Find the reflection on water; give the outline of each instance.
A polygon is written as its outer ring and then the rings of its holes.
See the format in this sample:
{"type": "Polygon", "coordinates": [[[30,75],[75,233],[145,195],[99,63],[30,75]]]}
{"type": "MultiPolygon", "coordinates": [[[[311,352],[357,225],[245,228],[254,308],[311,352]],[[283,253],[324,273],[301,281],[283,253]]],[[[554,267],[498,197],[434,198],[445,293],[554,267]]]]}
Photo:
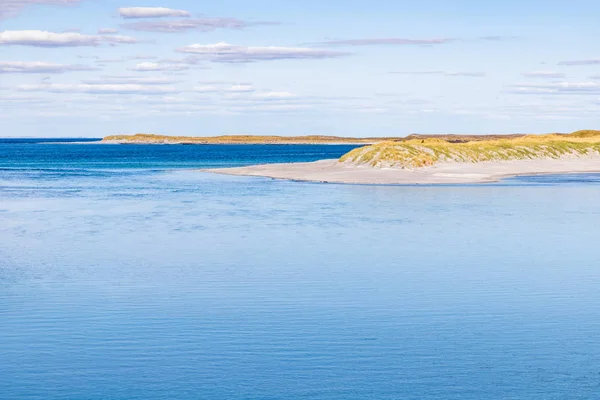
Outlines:
{"type": "Polygon", "coordinates": [[[0,170],[0,397],[10,399],[592,399],[597,396],[600,367],[600,304],[597,236],[600,207],[599,175],[545,176],[511,179],[499,184],[467,186],[371,186],[314,184],[216,175],[164,168],[61,168],[40,161],[38,171],[23,167],[0,170]]]}

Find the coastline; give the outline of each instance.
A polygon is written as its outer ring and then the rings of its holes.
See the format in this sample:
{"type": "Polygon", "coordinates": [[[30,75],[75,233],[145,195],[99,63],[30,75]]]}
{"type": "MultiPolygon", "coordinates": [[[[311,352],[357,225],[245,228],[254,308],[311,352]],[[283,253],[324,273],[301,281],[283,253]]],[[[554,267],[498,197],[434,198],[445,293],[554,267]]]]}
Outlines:
{"type": "Polygon", "coordinates": [[[448,184],[487,183],[496,182],[506,178],[524,175],[562,174],[585,173],[600,173],[600,156],[596,155],[555,159],[542,159],[469,163],[445,163],[432,166],[412,169],[390,168],[376,168],[368,166],[358,166],[340,162],[335,159],[304,163],[272,164],[257,165],[245,167],[210,169],[205,169],[201,171],[228,175],[249,176],[298,181],[350,184],[448,184]]]}
{"type": "Polygon", "coordinates": [[[271,141],[263,142],[259,141],[237,142],[232,142],[224,141],[220,142],[216,141],[212,142],[154,142],[150,141],[144,142],[113,141],[100,140],[97,144],[118,145],[189,145],[194,146],[217,145],[340,145],[363,146],[379,143],[377,141],[369,142],[329,142],[291,141],[271,141]]]}
{"type": "Polygon", "coordinates": [[[280,144],[319,145],[323,144],[340,145],[357,145],[366,146],[384,142],[404,142],[414,140],[440,139],[452,143],[460,143],[465,142],[523,138],[524,134],[473,135],[440,134],[436,135],[412,134],[405,137],[351,137],[320,135],[287,136],[269,135],[231,135],[209,136],[175,136],[138,133],[131,135],[111,135],[103,138],[102,142],[106,144],[161,144],[184,145],[225,144],[280,144]]]}

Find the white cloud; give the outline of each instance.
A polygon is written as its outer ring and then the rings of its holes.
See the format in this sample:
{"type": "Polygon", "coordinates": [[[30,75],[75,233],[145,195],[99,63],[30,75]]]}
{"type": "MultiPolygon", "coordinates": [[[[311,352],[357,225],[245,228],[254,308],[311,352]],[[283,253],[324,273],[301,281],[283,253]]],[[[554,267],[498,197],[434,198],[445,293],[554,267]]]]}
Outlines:
{"type": "Polygon", "coordinates": [[[594,82],[559,82],[561,83],[541,84],[525,84],[513,85],[511,90],[508,92],[516,94],[570,94],[595,95],[600,94],[600,83],[594,82]]]}
{"type": "Polygon", "coordinates": [[[96,64],[101,65],[108,63],[116,63],[125,62],[131,60],[149,60],[156,59],[156,56],[142,55],[138,55],[136,56],[130,56],[118,58],[100,58],[96,56],[78,56],[78,58],[87,58],[94,59],[96,64]]]}
{"type": "Polygon", "coordinates": [[[161,86],[134,84],[88,84],[84,83],[78,84],[54,84],[29,84],[17,86],[17,89],[24,91],[37,91],[57,93],[76,93],[99,94],[141,94],[145,95],[174,93],[178,91],[173,88],[165,86],[161,86]]]}
{"type": "Polygon", "coordinates": [[[223,42],[219,43],[205,45],[193,44],[176,50],[183,53],[191,53],[210,61],[214,62],[231,63],[239,63],[291,59],[320,59],[333,58],[348,55],[349,53],[334,51],[307,48],[287,47],[277,47],[273,46],[265,47],[251,47],[231,45],[223,42]]]}
{"type": "Polygon", "coordinates": [[[231,86],[230,88],[226,89],[226,91],[234,93],[245,93],[252,92],[255,90],[252,85],[246,84],[239,84],[237,85],[231,86]]]}
{"type": "Polygon", "coordinates": [[[198,92],[207,93],[215,93],[222,92],[222,88],[220,88],[214,85],[198,85],[194,87],[194,91],[198,92]]]}
{"type": "Polygon", "coordinates": [[[251,84],[249,83],[244,83],[227,81],[219,80],[201,80],[203,81],[198,81],[199,84],[204,85],[227,85],[246,84],[251,84]]]}
{"type": "Polygon", "coordinates": [[[124,84],[135,85],[163,85],[176,83],[177,81],[169,78],[163,77],[146,77],[124,76],[108,76],[100,78],[85,80],[81,83],[92,85],[120,85],[124,84]]]}
{"type": "Polygon", "coordinates": [[[19,103],[18,106],[22,108],[22,103],[35,104],[37,105],[42,104],[47,104],[52,102],[50,100],[33,95],[13,94],[3,94],[0,98],[0,103],[4,105],[8,105],[12,103],[19,103]]]}
{"type": "Polygon", "coordinates": [[[118,36],[105,35],[107,36],[104,36],[100,37],[100,41],[106,42],[112,44],[134,44],[139,42],[138,40],[132,37],[128,36],[116,35],[118,36]]]}
{"type": "Polygon", "coordinates": [[[89,46],[97,46],[103,43],[118,44],[129,44],[138,43],[137,39],[127,36],[115,36],[107,35],[99,36],[85,35],[78,33],[59,33],[36,30],[24,30],[20,31],[4,31],[0,32],[0,45],[19,45],[41,47],[66,47],[89,46]]]}
{"type": "Polygon", "coordinates": [[[566,75],[564,73],[560,73],[555,71],[534,71],[532,72],[525,73],[521,74],[525,77],[532,78],[545,78],[550,79],[557,78],[565,78],[566,75]]]}
{"type": "Polygon", "coordinates": [[[15,61],[0,61],[0,73],[60,73],[76,71],[85,71],[94,70],[94,68],[81,65],[69,65],[37,61],[33,62],[15,61]]]}
{"type": "Polygon", "coordinates": [[[484,77],[486,74],[483,72],[447,72],[443,74],[446,76],[459,77],[484,77]]]}
{"type": "Polygon", "coordinates": [[[559,63],[559,65],[574,66],[596,65],[600,65],[600,58],[596,58],[592,59],[575,60],[567,61],[563,61],[559,63]]]}
{"type": "Polygon", "coordinates": [[[66,6],[79,4],[81,0],[0,0],[0,19],[17,16],[25,7],[33,5],[45,5],[66,6]]]}
{"type": "Polygon", "coordinates": [[[112,28],[102,28],[98,30],[98,34],[103,34],[101,35],[108,34],[115,34],[119,32],[118,29],[112,28]]]}
{"type": "Polygon", "coordinates": [[[145,60],[154,59],[158,58],[156,56],[148,55],[137,55],[135,56],[130,56],[129,59],[134,60],[145,60]]]}
{"type": "Polygon", "coordinates": [[[153,32],[172,33],[184,32],[194,30],[205,32],[213,31],[218,28],[229,29],[239,29],[247,27],[249,23],[233,18],[204,18],[200,19],[171,20],[155,21],[143,21],[132,23],[122,24],[121,27],[132,30],[153,32]]]}
{"type": "Polygon", "coordinates": [[[287,92],[274,92],[273,91],[269,92],[257,93],[254,97],[258,99],[267,100],[283,100],[294,99],[296,96],[291,93],[287,92]]]}
{"type": "Polygon", "coordinates": [[[169,64],[150,62],[143,62],[138,64],[134,67],[129,70],[141,72],[160,71],[180,71],[185,70],[190,68],[186,65],[176,64],[169,64]]]}
{"type": "Polygon", "coordinates": [[[128,59],[122,58],[116,58],[112,59],[98,59],[94,62],[98,65],[103,65],[107,63],[115,63],[124,62],[128,59]]]}
{"type": "Polygon", "coordinates": [[[120,16],[127,19],[148,18],[173,17],[190,17],[191,13],[187,11],[183,10],[179,10],[162,7],[127,7],[125,8],[119,8],[118,11],[120,16]]]}

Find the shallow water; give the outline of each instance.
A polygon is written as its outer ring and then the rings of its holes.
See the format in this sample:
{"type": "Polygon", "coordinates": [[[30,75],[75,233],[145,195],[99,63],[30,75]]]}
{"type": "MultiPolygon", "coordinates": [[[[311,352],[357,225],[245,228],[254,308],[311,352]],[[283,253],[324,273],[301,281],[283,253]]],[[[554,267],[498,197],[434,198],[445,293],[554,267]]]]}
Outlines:
{"type": "Polygon", "coordinates": [[[600,303],[597,235],[600,218],[600,175],[521,177],[490,185],[404,186],[333,185],[214,175],[195,171],[188,168],[336,158],[350,146],[140,146],[0,144],[0,398],[21,399],[596,399],[600,390],[600,303]]]}

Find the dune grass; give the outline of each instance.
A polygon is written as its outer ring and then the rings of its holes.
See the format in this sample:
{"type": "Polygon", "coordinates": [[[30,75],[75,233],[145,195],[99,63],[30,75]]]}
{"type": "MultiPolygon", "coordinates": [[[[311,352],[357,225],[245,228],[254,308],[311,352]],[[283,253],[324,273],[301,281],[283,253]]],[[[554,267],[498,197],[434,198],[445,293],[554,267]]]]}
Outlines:
{"type": "Polygon", "coordinates": [[[353,150],[342,157],[340,162],[377,167],[416,168],[431,166],[439,163],[456,162],[471,162],[498,161],[536,159],[554,159],[600,154],[600,131],[587,130],[566,134],[530,135],[508,139],[499,139],[467,142],[463,143],[451,143],[445,140],[437,139],[410,140],[402,142],[383,142],[353,150]]]}

